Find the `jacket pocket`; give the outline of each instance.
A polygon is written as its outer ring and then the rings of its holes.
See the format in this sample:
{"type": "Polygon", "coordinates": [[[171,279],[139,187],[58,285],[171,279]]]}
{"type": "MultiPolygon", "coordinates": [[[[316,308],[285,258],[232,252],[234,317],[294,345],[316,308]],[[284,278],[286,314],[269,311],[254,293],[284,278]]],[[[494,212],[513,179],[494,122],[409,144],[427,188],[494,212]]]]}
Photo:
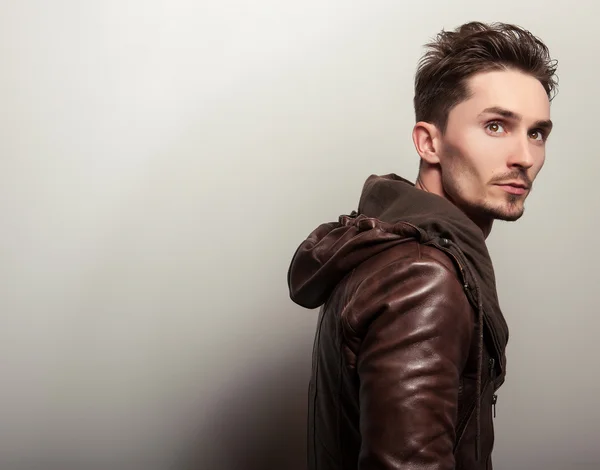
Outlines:
{"type": "MultiPolygon", "coordinates": [[[[462,439],[469,424],[473,418],[476,408],[478,398],[476,392],[474,397],[469,403],[466,408],[465,412],[462,417],[460,415],[458,418],[456,430],[456,439],[454,447],[454,453],[461,443],[462,439]]],[[[481,397],[485,396],[489,387],[492,383],[487,377],[482,386],[481,397]]]]}

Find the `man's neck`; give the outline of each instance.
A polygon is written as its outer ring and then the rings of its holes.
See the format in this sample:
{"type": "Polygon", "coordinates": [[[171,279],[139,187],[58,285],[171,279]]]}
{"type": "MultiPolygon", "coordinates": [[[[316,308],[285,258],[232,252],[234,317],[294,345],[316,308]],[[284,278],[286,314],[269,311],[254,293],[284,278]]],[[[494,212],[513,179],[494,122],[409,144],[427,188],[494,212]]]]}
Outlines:
{"type": "Polygon", "coordinates": [[[420,172],[414,185],[416,188],[430,193],[435,194],[448,200],[464,212],[481,230],[483,232],[484,238],[487,238],[491,232],[493,224],[493,219],[478,217],[466,211],[454,202],[444,190],[441,181],[437,183],[430,181],[425,182],[423,177],[420,172]]]}

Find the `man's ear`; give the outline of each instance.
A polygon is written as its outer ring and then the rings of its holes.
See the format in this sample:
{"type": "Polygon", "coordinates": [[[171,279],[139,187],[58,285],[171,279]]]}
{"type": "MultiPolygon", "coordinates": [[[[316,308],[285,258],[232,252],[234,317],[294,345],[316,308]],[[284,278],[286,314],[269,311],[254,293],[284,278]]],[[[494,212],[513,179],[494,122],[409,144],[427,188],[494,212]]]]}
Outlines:
{"type": "Polygon", "coordinates": [[[432,165],[440,163],[439,155],[440,137],[440,132],[434,124],[421,121],[416,123],[413,129],[412,136],[415,147],[422,160],[432,165]]]}

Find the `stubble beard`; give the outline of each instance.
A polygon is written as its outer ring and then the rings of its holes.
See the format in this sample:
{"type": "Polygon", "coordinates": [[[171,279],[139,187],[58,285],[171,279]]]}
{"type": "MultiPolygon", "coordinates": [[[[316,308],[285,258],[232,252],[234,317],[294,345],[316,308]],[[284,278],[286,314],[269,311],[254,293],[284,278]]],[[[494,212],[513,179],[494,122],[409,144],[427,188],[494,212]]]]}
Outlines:
{"type": "Polygon", "coordinates": [[[444,191],[446,192],[446,197],[450,200],[474,220],[499,220],[513,222],[519,220],[522,216],[524,212],[524,207],[523,202],[525,195],[504,194],[503,200],[496,201],[492,200],[487,190],[490,186],[486,184],[484,187],[484,194],[477,199],[469,196],[468,191],[461,182],[468,182],[472,177],[477,182],[477,176],[464,169],[459,175],[446,173],[442,175],[444,191]]]}
{"type": "Polygon", "coordinates": [[[479,199],[474,199],[472,194],[469,198],[468,181],[478,181],[478,176],[475,169],[457,163],[464,160],[457,149],[446,143],[443,150],[446,155],[451,156],[449,171],[442,172],[442,184],[447,197],[473,220],[499,220],[513,222],[519,220],[524,212],[524,200],[527,195],[518,195],[505,193],[502,198],[492,198],[488,190],[494,182],[501,182],[513,179],[524,180],[530,187],[532,183],[524,171],[516,170],[498,177],[484,185],[484,194],[479,195],[479,199]]]}
{"type": "Polygon", "coordinates": [[[512,222],[519,220],[522,216],[524,212],[523,200],[523,196],[520,196],[511,194],[507,194],[505,203],[495,207],[490,203],[486,201],[480,206],[480,210],[489,217],[491,217],[496,220],[512,222]]]}

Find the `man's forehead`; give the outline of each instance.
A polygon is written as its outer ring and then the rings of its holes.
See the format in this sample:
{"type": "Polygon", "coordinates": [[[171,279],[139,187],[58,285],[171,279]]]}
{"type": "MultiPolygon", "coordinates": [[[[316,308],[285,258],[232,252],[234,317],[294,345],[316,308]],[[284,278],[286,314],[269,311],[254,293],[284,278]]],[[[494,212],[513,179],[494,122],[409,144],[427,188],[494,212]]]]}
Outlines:
{"type": "Polygon", "coordinates": [[[500,108],[508,110],[523,117],[524,119],[533,121],[550,119],[550,103],[544,87],[535,77],[514,70],[503,70],[477,74],[470,78],[467,83],[470,95],[467,101],[471,111],[478,114],[490,108],[500,108]]]}

